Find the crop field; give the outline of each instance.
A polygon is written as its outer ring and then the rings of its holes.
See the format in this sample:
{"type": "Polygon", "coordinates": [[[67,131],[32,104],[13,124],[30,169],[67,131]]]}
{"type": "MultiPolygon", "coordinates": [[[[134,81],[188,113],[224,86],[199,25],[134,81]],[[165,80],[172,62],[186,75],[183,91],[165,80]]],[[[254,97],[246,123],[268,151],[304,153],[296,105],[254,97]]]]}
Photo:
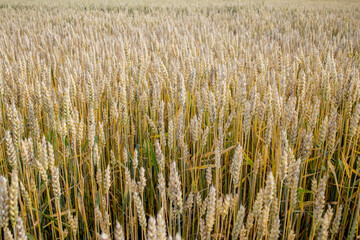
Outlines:
{"type": "Polygon", "coordinates": [[[360,239],[360,1],[264,1],[248,2],[227,0],[211,1],[102,1],[89,0],[85,1],[4,0],[0,5],[0,239],[10,240],[85,239],[193,240],[228,239],[255,240],[283,240],[306,239],[315,240],[360,239]]]}

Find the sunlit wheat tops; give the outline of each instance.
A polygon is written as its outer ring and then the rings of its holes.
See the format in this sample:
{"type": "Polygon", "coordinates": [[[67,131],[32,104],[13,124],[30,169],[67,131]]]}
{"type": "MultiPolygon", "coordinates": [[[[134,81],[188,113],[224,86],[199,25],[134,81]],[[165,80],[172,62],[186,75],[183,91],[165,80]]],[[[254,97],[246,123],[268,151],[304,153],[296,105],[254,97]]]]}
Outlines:
{"type": "Polygon", "coordinates": [[[166,240],[191,239],[213,240],[234,239],[248,240],[339,239],[356,240],[360,234],[360,140],[360,4],[355,1],[271,1],[248,3],[244,1],[155,1],[68,1],[41,1],[5,0],[0,5],[0,183],[0,239],[116,239],[166,240]]]}
{"type": "Polygon", "coordinates": [[[7,181],[5,177],[1,176],[0,179],[0,210],[0,222],[1,228],[7,227],[9,219],[9,207],[8,196],[9,194],[8,189],[8,185],[7,181]]]}

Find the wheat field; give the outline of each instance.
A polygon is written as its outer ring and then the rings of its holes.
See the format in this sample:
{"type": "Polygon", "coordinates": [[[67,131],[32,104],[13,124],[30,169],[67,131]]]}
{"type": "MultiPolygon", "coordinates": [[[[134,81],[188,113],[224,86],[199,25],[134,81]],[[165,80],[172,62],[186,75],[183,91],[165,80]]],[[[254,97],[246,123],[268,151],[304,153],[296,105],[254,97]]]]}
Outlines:
{"type": "Polygon", "coordinates": [[[355,1],[275,1],[270,2],[200,1],[184,1],[177,3],[169,1],[65,1],[59,2],[7,0],[0,3],[0,239],[88,239],[107,240],[138,239],[145,240],[192,239],[207,240],[238,239],[245,240],[342,239],[353,240],[360,239],[360,128],[360,4],[355,1]]]}

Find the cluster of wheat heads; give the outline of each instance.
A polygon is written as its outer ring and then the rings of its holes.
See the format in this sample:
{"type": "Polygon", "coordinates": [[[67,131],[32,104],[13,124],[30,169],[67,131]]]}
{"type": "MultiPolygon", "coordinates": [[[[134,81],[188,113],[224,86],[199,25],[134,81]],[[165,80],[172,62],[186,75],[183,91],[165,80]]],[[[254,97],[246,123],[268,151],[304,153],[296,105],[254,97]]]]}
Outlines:
{"type": "Polygon", "coordinates": [[[314,6],[249,5],[230,7],[147,7],[91,8],[16,6],[3,6],[0,10],[0,98],[0,176],[0,218],[1,236],[7,239],[141,239],[145,240],[186,239],[322,239],[355,239],[359,234],[359,201],[360,164],[359,155],[360,85],[359,64],[360,8],[355,6],[324,5],[314,6]]]}

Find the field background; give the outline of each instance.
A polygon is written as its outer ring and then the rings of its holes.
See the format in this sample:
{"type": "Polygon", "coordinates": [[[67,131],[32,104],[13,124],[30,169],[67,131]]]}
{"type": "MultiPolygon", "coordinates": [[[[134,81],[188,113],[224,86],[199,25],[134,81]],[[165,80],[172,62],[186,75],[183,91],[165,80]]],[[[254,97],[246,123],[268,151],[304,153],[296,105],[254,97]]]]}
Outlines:
{"type": "Polygon", "coordinates": [[[264,239],[268,240],[319,239],[358,239],[360,235],[360,128],[360,2],[355,0],[299,1],[161,1],[114,1],[82,1],[0,0],[0,239],[140,239],[147,240],[188,239],[264,239]]]}

